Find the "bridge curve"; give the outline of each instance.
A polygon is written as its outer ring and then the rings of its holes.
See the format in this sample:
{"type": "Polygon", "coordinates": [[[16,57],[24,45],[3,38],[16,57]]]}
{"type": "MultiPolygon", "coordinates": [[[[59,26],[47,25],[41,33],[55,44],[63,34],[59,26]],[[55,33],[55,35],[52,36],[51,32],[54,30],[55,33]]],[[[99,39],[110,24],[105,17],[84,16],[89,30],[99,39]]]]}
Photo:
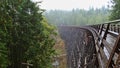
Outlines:
{"type": "Polygon", "coordinates": [[[59,27],[59,31],[62,38],[65,42],[66,44],[67,55],[68,61],[68,68],[91,68],[92,65],[92,68],[120,68],[120,33],[119,35],[120,31],[120,26],[119,24],[120,20],[114,20],[116,21],[111,21],[107,23],[94,25],[85,26],[81,27],[77,26],[57,26],[59,27]],[[85,54],[90,54],[89,58],[88,55],[85,54]],[[90,45],[90,47],[88,46],[85,45],[90,45]],[[74,38],[75,36],[76,34],[76,38],[74,38]],[[94,63],[93,61],[92,59],[94,59],[94,63]],[[87,41],[90,40],[89,42],[87,41]],[[83,54],[85,55],[80,55],[83,54]],[[81,52],[80,50],[81,48],[81,52]],[[82,54],[79,54],[80,53],[82,54]]]}
{"type": "Polygon", "coordinates": [[[96,62],[98,63],[96,60],[95,46],[94,42],[95,44],[94,39],[92,34],[87,28],[83,27],[69,26],[59,26],[59,31],[63,40],[65,41],[66,47],[68,64],[68,68],[86,68],[84,67],[88,68],[88,67],[90,68],[94,68],[98,66],[96,63],[96,62]]]}

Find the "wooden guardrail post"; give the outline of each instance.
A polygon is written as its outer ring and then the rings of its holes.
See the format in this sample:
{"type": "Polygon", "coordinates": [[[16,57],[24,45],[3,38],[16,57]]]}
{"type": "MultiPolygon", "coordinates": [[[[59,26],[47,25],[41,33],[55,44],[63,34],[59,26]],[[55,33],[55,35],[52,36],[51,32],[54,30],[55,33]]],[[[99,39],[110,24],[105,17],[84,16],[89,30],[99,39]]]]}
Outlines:
{"type": "Polygon", "coordinates": [[[112,31],[112,23],[110,26],[110,30],[112,31]]]}
{"type": "Polygon", "coordinates": [[[116,28],[114,23],[114,26],[113,24],[114,32],[116,31],[116,28]]]}
{"type": "Polygon", "coordinates": [[[117,28],[119,34],[120,32],[120,25],[117,25],[117,28]]]}
{"type": "Polygon", "coordinates": [[[103,36],[103,39],[106,39],[108,32],[110,24],[111,23],[107,24],[107,27],[103,36]]]}
{"type": "Polygon", "coordinates": [[[99,32],[99,35],[101,35],[103,30],[104,24],[102,24],[99,32]]]}

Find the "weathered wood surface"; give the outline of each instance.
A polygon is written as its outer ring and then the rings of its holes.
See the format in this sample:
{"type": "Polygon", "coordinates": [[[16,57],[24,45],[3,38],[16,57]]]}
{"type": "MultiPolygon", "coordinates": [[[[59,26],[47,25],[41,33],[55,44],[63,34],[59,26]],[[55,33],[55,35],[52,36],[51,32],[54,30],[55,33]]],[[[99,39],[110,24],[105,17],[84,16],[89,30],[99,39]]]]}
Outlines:
{"type": "MultiPolygon", "coordinates": [[[[96,58],[97,60],[95,65],[93,62],[94,66],[94,67],[105,68],[120,68],[120,26],[119,22],[120,24],[120,19],[118,20],[112,21],[102,24],[93,25],[81,27],[77,26],[78,27],[74,26],[63,26],[59,27],[60,34],[62,38],[62,40],[63,38],[66,44],[67,55],[68,59],[68,68],[81,68],[79,67],[85,68],[89,68],[90,61],[88,61],[86,60],[88,55],[86,54],[90,54],[90,55],[95,53],[96,54],[96,58]],[[91,50],[92,48],[90,47],[93,47],[93,50],[91,50]],[[91,51],[91,54],[88,52],[91,51]]],[[[89,60],[92,59],[93,57],[92,55],[92,58],[89,58],[89,60]]],[[[90,67],[92,65],[91,63],[90,67]]],[[[93,68],[92,66],[91,68],[93,68]]]]}
{"type": "Polygon", "coordinates": [[[112,21],[104,24],[102,24],[91,26],[94,28],[98,30],[98,37],[99,38],[95,39],[96,43],[96,47],[97,51],[99,64],[100,68],[120,68],[120,64],[119,62],[120,56],[119,58],[120,54],[120,41],[119,36],[120,38],[120,32],[119,34],[120,30],[120,25],[118,24],[120,21],[120,20],[114,20],[116,21],[112,21]]]}
{"type": "Polygon", "coordinates": [[[62,26],[60,27],[59,28],[59,32],[66,45],[67,57],[68,67],[66,68],[93,68],[97,67],[96,60],[97,59],[92,56],[95,54],[95,46],[93,37],[91,32],[86,29],[82,28],[66,26],[62,26]]]}

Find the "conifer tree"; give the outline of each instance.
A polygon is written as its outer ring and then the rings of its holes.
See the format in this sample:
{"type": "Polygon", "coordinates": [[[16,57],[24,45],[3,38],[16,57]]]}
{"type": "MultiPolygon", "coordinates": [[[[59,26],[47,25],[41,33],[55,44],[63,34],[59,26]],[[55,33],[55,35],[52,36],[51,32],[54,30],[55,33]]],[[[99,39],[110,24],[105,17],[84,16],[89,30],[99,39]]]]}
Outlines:
{"type": "Polygon", "coordinates": [[[54,52],[54,51],[52,48],[54,44],[54,39],[52,39],[51,35],[54,35],[54,28],[48,24],[46,20],[45,19],[42,14],[43,12],[43,10],[38,7],[37,4],[38,3],[35,3],[30,0],[0,0],[0,64],[0,68],[7,68],[5,67],[12,68],[26,68],[26,65],[21,64],[24,63],[28,63],[33,64],[32,68],[50,68],[51,64],[51,58],[54,52]],[[4,56],[1,56],[2,55],[4,56]]]}
{"type": "Polygon", "coordinates": [[[110,16],[110,20],[113,20],[120,19],[120,0],[113,0],[111,1],[113,5],[112,6],[111,15],[110,16]]]}

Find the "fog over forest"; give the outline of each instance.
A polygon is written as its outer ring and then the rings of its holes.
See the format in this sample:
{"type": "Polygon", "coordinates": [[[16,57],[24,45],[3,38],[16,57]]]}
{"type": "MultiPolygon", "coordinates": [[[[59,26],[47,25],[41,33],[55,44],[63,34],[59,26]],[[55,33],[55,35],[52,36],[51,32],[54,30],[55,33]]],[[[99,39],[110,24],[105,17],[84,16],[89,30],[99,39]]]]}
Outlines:
{"type": "Polygon", "coordinates": [[[58,10],[54,10],[46,11],[45,14],[44,14],[48,21],[50,23],[54,25],[59,25],[57,26],[62,25],[81,25],[79,26],[94,24],[103,23],[109,20],[108,19],[108,18],[110,14],[108,9],[103,6],[103,7],[98,9],[90,8],[89,10],[79,9],[73,9],[72,11],[58,10]]]}

